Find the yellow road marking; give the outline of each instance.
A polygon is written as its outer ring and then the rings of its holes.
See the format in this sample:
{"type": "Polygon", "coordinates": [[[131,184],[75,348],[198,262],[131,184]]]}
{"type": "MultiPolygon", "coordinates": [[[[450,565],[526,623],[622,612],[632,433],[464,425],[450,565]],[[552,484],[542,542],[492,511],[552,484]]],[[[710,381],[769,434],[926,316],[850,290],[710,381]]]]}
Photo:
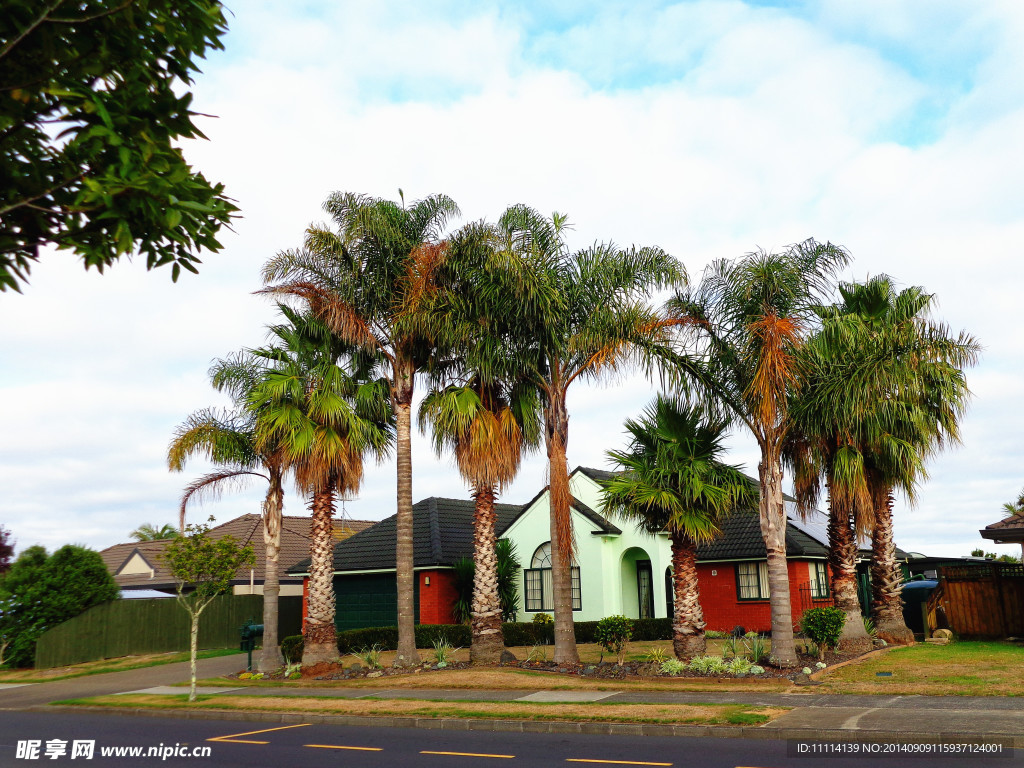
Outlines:
{"type": "Polygon", "coordinates": [[[233,743],[261,744],[265,745],[270,743],[266,741],[254,741],[238,739],[237,737],[252,735],[294,728],[312,725],[307,723],[260,730],[216,737],[206,739],[206,741],[233,743]]]}
{"type": "Polygon", "coordinates": [[[357,746],[326,745],[318,744],[305,744],[303,747],[332,749],[370,751],[382,751],[382,748],[365,747],[357,746]]]}
{"type": "Polygon", "coordinates": [[[514,755],[494,754],[468,753],[444,751],[421,751],[420,754],[442,755],[451,756],[481,757],[484,758],[501,758],[510,759],[515,757],[514,755]]]}
{"type": "Polygon", "coordinates": [[[650,762],[628,761],[593,759],[579,759],[567,758],[567,762],[595,763],[602,764],[631,765],[654,766],[672,766],[672,763],[660,762],[650,762]]]}

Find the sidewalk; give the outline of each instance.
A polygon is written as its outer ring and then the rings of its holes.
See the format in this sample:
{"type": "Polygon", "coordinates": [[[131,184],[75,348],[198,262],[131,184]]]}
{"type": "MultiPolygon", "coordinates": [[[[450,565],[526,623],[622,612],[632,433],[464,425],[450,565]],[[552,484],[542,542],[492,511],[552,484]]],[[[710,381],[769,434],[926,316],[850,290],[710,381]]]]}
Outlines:
{"type": "MultiPolygon", "coordinates": [[[[1024,750],[1024,699],[1006,697],[826,695],[814,693],[745,693],[733,692],[595,691],[351,688],[242,686],[237,688],[208,689],[204,693],[249,696],[405,699],[440,701],[478,701],[573,702],[583,708],[591,704],[630,703],[736,703],[793,708],[772,722],[759,727],[611,725],[575,723],[468,720],[438,720],[422,718],[379,718],[273,713],[252,713],[252,720],[283,722],[304,720],[373,726],[394,725],[448,729],[639,732],[650,733],[777,738],[914,741],[998,740],[1024,750]]],[[[40,705],[57,700],[126,692],[183,693],[166,687],[188,680],[188,663],[182,663],[0,690],[0,709],[35,708],[56,711],[40,705]]],[[[201,660],[198,664],[199,676],[208,678],[238,671],[242,655],[201,660]]],[[[251,717],[248,713],[188,710],[188,717],[241,719],[251,717]]],[[[176,716],[178,710],[117,710],[122,714],[176,716]]]]}

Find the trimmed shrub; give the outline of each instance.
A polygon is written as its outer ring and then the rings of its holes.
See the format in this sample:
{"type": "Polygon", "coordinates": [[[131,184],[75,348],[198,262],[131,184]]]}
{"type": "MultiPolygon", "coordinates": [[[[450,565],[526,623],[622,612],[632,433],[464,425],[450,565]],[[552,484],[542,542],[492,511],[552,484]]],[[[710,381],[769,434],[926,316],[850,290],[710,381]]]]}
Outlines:
{"type": "Polygon", "coordinates": [[[607,652],[616,654],[619,665],[623,663],[626,648],[633,634],[633,621],[623,615],[612,615],[604,618],[598,622],[595,631],[595,639],[607,652]]]}
{"type": "Polygon", "coordinates": [[[504,640],[506,647],[531,647],[537,645],[554,643],[554,623],[512,622],[502,624],[504,640]]]}
{"type": "Polygon", "coordinates": [[[846,616],[844,611],[833,606],[808,609],[803,613],[800,624],[802,632],[819,648],[819,658],[823,658],[825,647],[834,649],[837,645],[845,624],[846,616]]]}
{"type": "Polygon", "coordinates": [[[304,645],[303,637],[300,635],[294,635],[283,638],[280,643],[280,648],[285,661],[290,664],[296,664],[301,662],[304,645]]]}

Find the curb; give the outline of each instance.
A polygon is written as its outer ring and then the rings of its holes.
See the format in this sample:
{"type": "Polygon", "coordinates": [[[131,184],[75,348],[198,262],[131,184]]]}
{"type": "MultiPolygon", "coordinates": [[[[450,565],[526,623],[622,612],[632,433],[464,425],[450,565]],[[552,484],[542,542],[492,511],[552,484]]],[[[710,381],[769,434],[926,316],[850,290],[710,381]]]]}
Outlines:
{"type": "Polygon", "coordinates": [[[212,710],[118,708],[58,705],[40,705],[26,709],[37,712],[115,714],[119,716],[158,717],[166,716],[197,720],[242,721],[291,724],[305,723],[365,727],[396,727],[438,730],[577,734],[704,738],[735,738],[777,740],[800,740],[919,743],[924,744],[959,743],[999,743],[1005,748],[1024,749],[1024,736],[1015,737],[1004,734],[973,734],[966,736],[920,732],[799,728],[773,728],[762,726],[713,726],[619,723],[464,719],[448,718],[380,717],[212,710]]]}

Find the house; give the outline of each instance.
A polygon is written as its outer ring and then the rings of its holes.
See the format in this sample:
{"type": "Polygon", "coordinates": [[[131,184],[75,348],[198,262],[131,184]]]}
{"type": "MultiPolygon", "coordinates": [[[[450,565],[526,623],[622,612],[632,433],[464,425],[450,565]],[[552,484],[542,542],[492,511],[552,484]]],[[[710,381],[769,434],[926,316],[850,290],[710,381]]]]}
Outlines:
{"type": "MultiPolygon", "coordinates": [[[[576,563],[571,572],[575,621],[597,620],[616,613],[636,618],[671,617],[671,553],[667,534],[651,535],[625,522],[600,515],[602,489],[598,481],[611,476],[608,472],[579,466],[570,474],[571,513],[577,546],[576,563]]],[[[756,509],[736,512],[724,524],[722,536],[697,550],[701,600],[709,629],[730,630],[739,624],[748,630],[766,631],[771,627],[765,552],[756,509]]],[[[449,623],[455,598],[454,565],[459,558],[472,557],[472,500],[429,498],[414,504],[414,553],[416,620],[420,623],[449,623]]],[[[395,578],[395,516],[390,517],[337,545],[334,554],[338,630],[370,626],[394,626],[397,616],[395,578]]],[[[547,487],[524,505],[497,504],[497,534],[514,543],[522,568],[518,602],[518,619],[528,621],[538,613],[553,612],[550,561],[549,493],[547,487]]],[[[806,522],[799,519],[793,500],[787,499],[787,547],[794,623],[806,608],[830,604],[826,529],[823,515],[806,522]]],[[[309,559],[289,569],[291,577],[308,576],[309,559]]]]}
{"type": "MultiPolygon", "coordinates": [[[[122,591],[152,591],[172,595],[176,592],[176,584],[162,558],[164,549],[171,539],[163,540],[120,543],[102,550],[100,555],[122,591]]],[[[209,529],[212,539],[230,535],[241,545],[252,544],[255,555],[254,568],[240,571],[231,582],[234,594],[262,594],[266,562],[262,517],[256,514],[246,514],[209,529]]],[[[311,517],[285,516],[282,521],[281,546],[279,560],[280,596],[302,595],[302,579],[287,575],[286,567],[309,555],[311,517]]],[[[335,525],[335,536],[339,541],[373,525],[373,521],[338,520],[335,525]]]]}
{"type": "Polygon", "coordinates": [[[1019,543],[1022,549],[1021,560],[1024,564],[1024,514],[1015,514],[987,526],[979,531],[981,536],[996,543],[1019,543]]]}

